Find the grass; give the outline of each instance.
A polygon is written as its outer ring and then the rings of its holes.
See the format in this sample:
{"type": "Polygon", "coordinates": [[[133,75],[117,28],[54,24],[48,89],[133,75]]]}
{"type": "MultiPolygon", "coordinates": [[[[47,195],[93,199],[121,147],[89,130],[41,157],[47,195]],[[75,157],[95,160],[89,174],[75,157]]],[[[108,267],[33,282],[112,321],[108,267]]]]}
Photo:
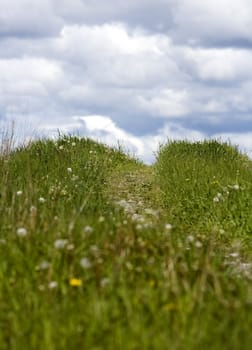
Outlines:
{"type": "Polygon", "coordinates": [[[56,141],[41,140],[15,150],[2,153],[0,160],[1,183],[0,212],[0,349],[7,349],[142,349],[250,349],[252,318],[252,266],[251,261],[252,205],[252,163],[234,147],[214,141],[199,143],[173,142],[160,147],[155,166],[149,167],[122,152],[83,138],[63,136],[56,141]]]}

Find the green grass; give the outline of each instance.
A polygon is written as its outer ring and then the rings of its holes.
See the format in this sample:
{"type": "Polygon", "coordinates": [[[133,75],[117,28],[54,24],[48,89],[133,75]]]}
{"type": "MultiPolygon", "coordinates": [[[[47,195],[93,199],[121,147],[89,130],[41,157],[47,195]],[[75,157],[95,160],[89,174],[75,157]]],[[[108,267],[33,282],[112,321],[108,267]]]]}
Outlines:
{"type": "Polygon", "coordinates": [[[250,349],[252,341],[252,270],[251,259],[252,209],[252,163],[232,146],[214,141],[200,143],[176,142],[166,144],[160,148],[155,166],[149,167],[120,151],[83,138],[61,136],[57,141],[42,140],[9,152],[3,152],[0,161],[1,182],[0,191],[0,349],[137,349],[250,349]]]}

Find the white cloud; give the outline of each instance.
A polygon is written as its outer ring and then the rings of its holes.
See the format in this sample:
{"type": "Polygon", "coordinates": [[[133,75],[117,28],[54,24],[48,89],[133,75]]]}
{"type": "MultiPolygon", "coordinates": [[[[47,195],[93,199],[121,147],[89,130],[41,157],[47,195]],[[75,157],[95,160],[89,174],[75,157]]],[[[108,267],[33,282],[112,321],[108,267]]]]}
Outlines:
{"type": "Polygon", "coordinates": [[[175,36],[185,40],[189,43],[203,43],[207,44],[209,40],[213,42],[234,41],[242,39],[252,40],[252,4],[250,0],[208,0],[204,1],[198,0],[177,0],[173,12],[176,26],[174,30],[174,34],[175,36]]]}
{"type": "Polygon", "coordinates": [[[181,91],[177,90],[167,89],[159,91],[157,95],[155,95],[149,99],[144,97],[139,96],[139,104],[144,110],[148,111],[155,116],[168,117],[176,117],[183,116],[190,112],[189,106],[189,98],[188,93],[184,90],[181,91]]]}
{"type": "Polygon", "coordinates": [[[185,48],[181,53],[188,64],[191,68],[198,77],[203,80],[214,80],[225,83],[229,81],[235,81],[251,79],[252,75],[252,53],[248,50],[228,48],[203,49],[195,48],[185,48]]]}

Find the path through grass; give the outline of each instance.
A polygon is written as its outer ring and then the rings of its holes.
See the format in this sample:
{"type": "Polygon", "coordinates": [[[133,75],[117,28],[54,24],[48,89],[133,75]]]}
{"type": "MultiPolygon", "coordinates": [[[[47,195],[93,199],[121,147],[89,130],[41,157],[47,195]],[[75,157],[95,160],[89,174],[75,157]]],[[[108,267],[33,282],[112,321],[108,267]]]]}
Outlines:
{"type": "Polygon", "coordinates": [[[37,142],[0,158],[0,257],[0,349],[88,349],[92,350],[199,349],[250,349],[252,341],[251,331],[252,323],[252,268],[251,259],[252,205],[251,188],[252,178],[251,163],[226,145],[206,143],[193,145],[186,143],[172,143],[161,149],[155,166],[148,167],[118,151],[85,139],[62,137],[56,142],[46,140],[37,142]]]}

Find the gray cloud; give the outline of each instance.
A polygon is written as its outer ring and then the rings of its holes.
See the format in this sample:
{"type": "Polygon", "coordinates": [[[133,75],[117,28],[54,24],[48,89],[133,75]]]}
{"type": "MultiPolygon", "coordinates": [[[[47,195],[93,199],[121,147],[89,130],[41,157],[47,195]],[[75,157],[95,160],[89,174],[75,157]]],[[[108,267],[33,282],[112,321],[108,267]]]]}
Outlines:
{"type": "Polygon", "coordinates": [[[41,1],[37,0],[1,0],[0,25],[0,37],[17,37],[21,38],[30,37],[40,37],[56,35],[58,34],[63,24],[63,20],[56,15],[53,8],[51,0],[45,0],[41,1]]]}

